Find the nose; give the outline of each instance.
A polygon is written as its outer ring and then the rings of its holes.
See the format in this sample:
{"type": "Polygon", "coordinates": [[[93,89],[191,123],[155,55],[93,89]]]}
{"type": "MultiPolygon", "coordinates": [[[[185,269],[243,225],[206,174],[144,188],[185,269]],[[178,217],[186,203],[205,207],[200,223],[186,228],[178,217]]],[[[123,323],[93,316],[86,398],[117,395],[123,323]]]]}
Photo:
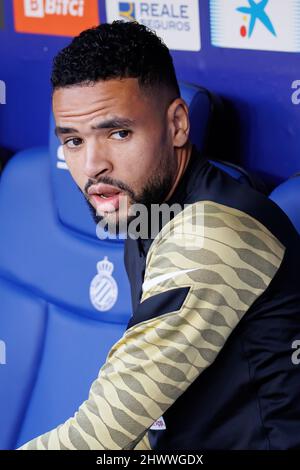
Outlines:
{"type": "Polygon", "coordinates": [[[101,175],[109,173],[112,171],[112,164],[107,153],[108,152],[103,151],[95,141],[86,146],[84,166],[84,172],[88,178],[93,179],[101,175]]]}

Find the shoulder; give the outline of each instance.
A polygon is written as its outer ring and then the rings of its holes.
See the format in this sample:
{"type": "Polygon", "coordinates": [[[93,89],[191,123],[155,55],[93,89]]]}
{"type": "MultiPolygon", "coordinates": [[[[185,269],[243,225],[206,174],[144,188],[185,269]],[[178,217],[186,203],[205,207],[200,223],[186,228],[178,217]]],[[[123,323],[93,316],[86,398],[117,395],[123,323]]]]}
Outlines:
{"type": "Polygon", "coordinates": [[[239,309],[247,309],[252,303],[268,286],[277,272],[285,253],[285,247],[265,226],[248,214],[234,208],[210,201],[199,201],[188,205],[168,223],[164,227],[154,240],[147,255],[146,269],[143,287],[143,300],[166,289],[188,286],[201,291],[201,296],[208,292],[214,297],[211,303],[216,302],[220,304],[231,302],[239,309]]]}
{"type": "Polygon", "coordinates": [[[213,248],[214,254],[227,252],[230,248],[235,255],[240,256],[246,251],[275,262],[275,258],[282,259],[285,248],[279,239],[263,224],[247,212],[213,201],[205,200],[188,204],[169,222],[165,225],[155,238],[147,255],[147,264],[153,263],[160,256],[170,259],[174,259],[184,254],[196,257],[199,250],[213,248]]]}
{"type": "Polygon", "coordinates": [[[232,177],[220,169],[209,163],[204,172],[198,176],[194,182],[195,189],[193,190],[188,202],[193,203],[200,201],[210,201],[219,204],[220,206],[238,210],[260,223],[285,246],[292,243],[298,235],[293,225],[285,213],[271,200],[265,195],[257,191],[245,184],[242,184],[232,177]]]}

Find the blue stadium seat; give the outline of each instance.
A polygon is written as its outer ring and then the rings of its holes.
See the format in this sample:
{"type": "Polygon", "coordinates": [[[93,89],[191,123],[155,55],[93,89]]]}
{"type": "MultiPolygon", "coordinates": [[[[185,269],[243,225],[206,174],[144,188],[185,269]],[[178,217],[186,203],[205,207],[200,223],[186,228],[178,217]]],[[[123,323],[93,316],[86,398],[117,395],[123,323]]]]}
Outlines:
{"type": "MultiPolygon", "coordinates": [[[[83,197],[74,183],[67,168],[58,142],[53,133],[53,120],[50,121],[50,148],[40,148],[23,151],[14,156],[4,168],[0,186],[0,216],[2,227],[0,233],[0,340],[6,344],[6,365],[0,364],[0,449],[11,449],[56,426],[71,416],[83,400],[87,398],[90,385],[104,361],[110,348],[122,335],[130,315],[131,309],[129,287],[123,264],[123,242],[119,240],[100,241],[96,236],[95,227],[83,197]]],[[[189,106],[192,124],[191,139],[202,151],[213,109],[212,103],[213,97],[205,89],[181,83],[182,94],[189,106]]]]}
{"type": "Polygon", "coordinates": [[[281,184],[273,190],[269,197],[284,211],[291,221],[300,235],[300,174],[297,174],[292,177],[286,181],[281,184]]]}

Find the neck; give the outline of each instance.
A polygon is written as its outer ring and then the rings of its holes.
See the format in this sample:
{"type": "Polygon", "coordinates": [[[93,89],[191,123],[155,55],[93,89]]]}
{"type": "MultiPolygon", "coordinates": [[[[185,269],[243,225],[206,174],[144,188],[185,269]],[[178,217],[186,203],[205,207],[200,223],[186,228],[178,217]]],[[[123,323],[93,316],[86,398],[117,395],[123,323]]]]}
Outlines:
{"type": "Polygon", "coordinates": [[[191,156],[192,150],[192,146],[191,142],[187,142],[187,143],[184,147],[175,150],[178,164],[177,169],[177,170],[171,190],[170,190],[165,199],[164,202],[168,201],[173,194],[187,167],[191,156]]]}

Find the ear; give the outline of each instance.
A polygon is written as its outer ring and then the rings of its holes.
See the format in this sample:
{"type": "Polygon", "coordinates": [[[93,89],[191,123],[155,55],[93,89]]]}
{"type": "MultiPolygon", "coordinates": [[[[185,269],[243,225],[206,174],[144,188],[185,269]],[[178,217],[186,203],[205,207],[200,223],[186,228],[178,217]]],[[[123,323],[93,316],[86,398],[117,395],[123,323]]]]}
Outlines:
{"type": "Polygon", "coordinates": [[[168,112],[168,120],[171,132],[171,135],[174,147],[183,147],[186,143],[189,137],[190,125],[188,110],[188,106],[182,98],[177,98],[169,105],[168,112]]]}

